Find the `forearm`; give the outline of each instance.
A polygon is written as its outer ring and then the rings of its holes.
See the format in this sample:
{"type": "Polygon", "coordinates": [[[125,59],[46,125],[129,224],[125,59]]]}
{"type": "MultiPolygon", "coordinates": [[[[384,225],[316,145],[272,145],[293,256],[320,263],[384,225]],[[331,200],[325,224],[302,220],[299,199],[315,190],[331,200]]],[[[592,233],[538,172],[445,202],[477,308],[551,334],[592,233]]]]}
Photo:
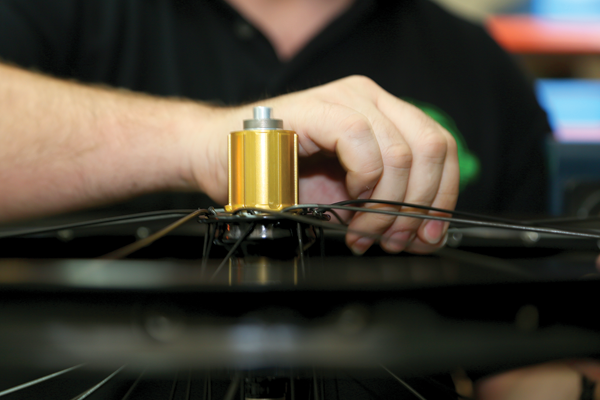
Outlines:
{"type": "MultiPolygon", "coordinates": [[[[55,212],[112,201],[151,191],[170,189],[200,189],[220,204],[227,199],[227,133],[239,129],[242,120],[251,116],[253,105],[227,108],[212,107],[189,101],[172,100],[85,86],[49,78],[0,65],[0,164],[0,221],[55,212]]],[[[283,128],[297,131],[300,157],[318,160],[321,152],[338,155],[338,162],[319,171],[307,171],[300,178],[300,201],[328,203],[358,197],[407,202],[447,209],[454,207],[458,193],[459,171],[455,141],[449,133],[415,107],[392,96],[366,77],[350,77],[321,86],[254,104],[273,106],[277,117],[287,121],[283,128]]],[[[422,222],[411,218],[383,218],[363,213],[353,218],[347,240],[355,252],[362,253],[373,243],[373,239],[355,232],[382,235],[385,250],[396,252],[406,249],[419,253],[430,252],[443,245],[448,225],[437,221],[422,222]]]]}
{"type": "Polygon", "coordinates": [[[190,145],[189,132],[203,133],[203,116],[211,110],[196,103],[155,98],[131,93],[86,86],[50,78],[0,64],[0,107],[2,114],[0,121],[0,221],[58,212],[113,201],[156,190],[189,189],[197,185],[186,157],[191,152],[183,150],[190,145]]]}

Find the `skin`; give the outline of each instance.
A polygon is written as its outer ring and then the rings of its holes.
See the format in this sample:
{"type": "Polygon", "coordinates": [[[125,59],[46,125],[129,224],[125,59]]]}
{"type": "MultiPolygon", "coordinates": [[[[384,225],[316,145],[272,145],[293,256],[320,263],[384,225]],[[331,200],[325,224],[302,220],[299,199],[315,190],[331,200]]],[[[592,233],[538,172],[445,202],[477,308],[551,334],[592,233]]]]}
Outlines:
{"type": "MultiPolygon", "coordinates": [[[[600,363],[593,360],[570,360],[559,362],[553,362],[517,369],[483,379],[477,383],[475,390],[476,398],[490,400],[578,400],[581,394],[581,376],[584,375],[589,379],[596,382],[600,381],[600,363]]],[[[600,384],[594,392],[594,399],[600,398],[600,384]]]]}
{"type": "MultiPolygon", "coordinates": [[[[253,104],[241,107],[221,108],[186,100],[166,99],[63,81],[0,64],[0,100],[5,116],[0,121],[0,210],[0,220],[5,221],[56,213],[110,202],[157,190],[202,190],[220,204],[227,202],[227,133],[239,128],[240,122],[252,114],[253,104]]],[[[300,179],[301,202],[330,202],[357,197],[412,201],[420,204],[452,209],[457,199],[459,174],[455,143],[451,135],[418,109],[394,97],[366,77],[350,77],[316,88],[275,98],[261,104],[272,106],[285,122],[285,128],[295,130],[299,136],[300,157],[307,159],[333,155],[331,168],[327,172],[309,171],[300,179]]],[[[352,217],[350,228],[355,231],[383,235],[382,246],[393,253],[404,249],[407,244],[394,238],[397,232],[416,237],[407,249],[417,252],[430,252],[440,247],[446,228],[435,223],[362,214],[352,217]]],[[[349,233],[346,241],[356,253],[363,253],[374,240],[349,233]]]]}
{"type": "MultiPolygon", "coordinates": [[[[280,59],[284,62],[292,58],[322,29],[352,5],[352,0],[226,0],[269,39],[280,59]]],[[[577,399],[580,391],[580,375],[584,374],[594,381],[600,379],[600,365],[592,361],[557,362],[515,370],[487,378],[477,384],[477,398],[486,400],[515,399],[577,399]]],[[[368,189],[357,197],[399,196],[410,202],[429,204],[453,204],[454,188],[450,188],[447,178],[441,179],[445,184],[437,186],[437,193],[433,194],[438,178],[439,169],[432,168],[401,174],[401,170],[411,163],[398,161],[388,164],[394,169],[386,178],[396,173],[395,178],[407,188],[394,193],[386,193],[381,183],[379,189],[368,189]],[[428,194],[426,187],[417,184],[417,179],[432,179],[433,184],[428,194]]],[[[389,221],[384,217],[378,217],[375,223],[376,233],[385,229],[383,247],[390,252],[401,250],[409,242],[407,250],[420,253],[429,251],[433,248],[423,242],[435,243],[441,232],[445,232],[446,226],[439,223],[432,223],[424,229],[422,224],[418,231],[419,235],[413,241],[413,227],[420,224],[417,220],[396,219],[392,227],[387,228],[389,221]]],[[[323,199],[339,199],[354,197],[355,193],[348,193],[340,183],[342,175],[327,158],[313,156],[310,162],[305,162],[305,170],[313,174],[310,180],[301,181],[301,193],[325,194],[323,199]],[[329,171],[329,175],[323,175],[325,171],[329,171]]],[[[372,239],[349,235],[348,241],[358,254],[372,244],[372,239]]],[[[455,173],[445,157],[442,161],[441,152],[435,152],[429,162],[445,164],[441,174],[455,173]]],[[[416,142],[410,142],[413,161],[422,162],[421,157],[427,157],[427,149],[422,153],[416,142]]],[[[353,224],[360,229],[371,223],[371,218],[363,220],[355,217],[353,224]]],[[[399,128],[403,122],[409,124],[415,120],[395,121],[399,128]]],[[[402,157],[406,152],[400,150],[397,156],[402,157]]],[[[600,256],[596,262],[600,271],[600,256]]]]}
{"type": "MultiPolygon", "coordinates": [[[[0,130],[0,222],[39,216],[113,202],[153,191],[176,190],[202,190],[219,203],[226,203],[227,173],[226,135],[251,115],[253,105],[273,106],[277,117],[284,120],[286,129],[295,130],[299,136],[301,162],[300,201],[326,203],[355,198],[372,198],[403,201],[453,210],[457,200],[459,175],[455,141],[451,135],[419,110],[389,94],[368,78],[355,76],[312,89],[241,107],[221,108],[181,99],[167,99],[64,81],[0,64],[0,105],[3,111],[0,130]]],[[[271,42],[282,62],[291,59],[320,31],[352,4],[353,0],[228,0],[230,4],[258,28],[271,42]]],[[[478,397],[489,400],[531,398],[540,385],[551,385],[555,390],[547,392],[557,399],[572,399],[577,389],[577,371],[598,380],[594,364],[583,367],[572,364],[513,371],[489,378],[477,385],[478,397]]],[[[382,235],[381,246],[391,253],[406,250],[417,253],[433,252],[443,245],[447,224],[369,214],[345,214],[353,231],[382,235]]],[[[360,255],[374,243],[373,237],[348,233],[347,244],[360,255]]],[[[372,208],[397,209],[373,204],[372,208]]]]}
{"type": "Polygon", "coordinates": [[[331,22],[351,6],[354,0],[227,0],[227,2],[257,28],[271,43],[281,61],[288,61],[306,46],[308,42],[331,22]]]}

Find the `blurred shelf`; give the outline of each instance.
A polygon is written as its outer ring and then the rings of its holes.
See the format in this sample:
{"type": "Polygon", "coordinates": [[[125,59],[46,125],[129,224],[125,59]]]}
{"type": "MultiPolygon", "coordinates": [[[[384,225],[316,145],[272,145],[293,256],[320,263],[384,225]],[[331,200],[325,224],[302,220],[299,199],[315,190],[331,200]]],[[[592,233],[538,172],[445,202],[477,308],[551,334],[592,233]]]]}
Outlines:
{"type": "Polygon", "coordinates": [[[486,27],[493,38],[506,50],[512,53],[545,54],[600,54],[600,18],[559,20],[528,15],[502,15],[490,17],[486,22],[486,27]]]}

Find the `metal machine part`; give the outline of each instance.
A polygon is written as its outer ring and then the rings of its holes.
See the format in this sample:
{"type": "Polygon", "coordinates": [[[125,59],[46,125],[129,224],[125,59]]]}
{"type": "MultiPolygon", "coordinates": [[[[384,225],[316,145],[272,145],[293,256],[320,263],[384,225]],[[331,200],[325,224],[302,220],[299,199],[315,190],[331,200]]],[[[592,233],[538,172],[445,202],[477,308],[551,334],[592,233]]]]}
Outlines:
{"type": "Polygon", "coordinates": [[[259,106],[254,108],[253,113],[253,119],[249,120],[244,120],[244,130],[263,129],[269,130],[270,129],[283,130],[283,121],[278,119],[271,118],[272,108],[259,106]]]}
{"type": "Polygon", "coordinates": [[[271,118],[271,107],[254,107],[254,119],[244,121],[244,130],[231,132],[228,139],[229,162],[228,166],[229,182],[229,203],[225,208],[229,213],[244,208],[254,208],[278,211],[290,206],[298,204],[298,187],[297,136],[294,131],[283,130],[283,121],[271,118]]]}
{"type": "MultiPolygon", "coordinates": [[[[230,255],[239,258],[252,256],[267,257],[273,260],[290,259],[298,257],[305,251],[314,244],[317,239],[317,229],[310,225],[287,220],[281,220],[274,216],[264,215],[249,216],[225,214],[200,219],[201,223],[209,225],[209,230],[213,233],[212,244],[224,247],[228,252],[234,247],[238,250],[230,255]]],[[[305,215],[305,217],[323,221],[324,216],[305,215]]]]}
{"type": "MultiPolygon", "coordinates": [[[[596,253],[580,265],[570,259],[563,268],[555,268],[561,262],[553,257],[548,264],[537,266],[528,258],[526,266],[447,248],[430,257],[368,255],[361,258],[347,256],[343,235],[326,237],[323,222],[330,217],[313,206],[294,211],[292,220],[270,211],[297,204],[297,139],[294,132],[282,130],[282,121],[272,119],[269,107],[256,107],[253,120],[244,121],[244,131],[232,132],[229,139],[229,204],[227,209],[194,210],[205,231],[202,260],[198,260],[197,228],[193,237],[180,236],[149,258],[145,252],[140,260],[71,260],[29,261],[14,257],[0,260],[0,397],[41,398],[199,399],[281,400],[338,398],[392,398],[379,395],[383,370],[414,393],[398,376],[444,373],[458,366],[481,373],[555,359],[600,355],[600,337],[594,320],[573,312],[581,304],[593,304],[597,283],[592,260],[596,253]],[[183,248],[193,252],[192,261],[181,262],[183,248]],[[213,247],[217,254],[227,253],[224,259],[209,259],[213,247]],[[88,389],[89,376],[103,380],[88,389]],[[578,296],[556,296],[575,291],[578,296]],[[27,377],[43,377],[26,382],[27,377]]],[[[64,228],[56,235],[19,238],[28,249],[60,245],[81,247],[74,231],[64,228]]],[[[545,238],[536,232],[518,232],[509,237],[529,248],[545,238]]],[[[470,230],[454,230],[451,239],[456,246],[470,239],[470,230]]],[[[146,221],[132,230],[139,239],[151,235],[146,221]]],[[[17,247],[9,244],[3,247],[4,256],[17,247]]],[[[93,246],[106,245],[106,235],[93,246]]]]}

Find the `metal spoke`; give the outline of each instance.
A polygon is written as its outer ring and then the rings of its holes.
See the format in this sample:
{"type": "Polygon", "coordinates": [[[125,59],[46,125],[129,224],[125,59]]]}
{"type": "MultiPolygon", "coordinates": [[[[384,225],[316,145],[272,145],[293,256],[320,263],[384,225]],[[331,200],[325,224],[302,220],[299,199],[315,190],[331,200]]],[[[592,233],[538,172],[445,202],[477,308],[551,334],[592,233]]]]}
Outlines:
{"type": "Polygon", "coordinates": [[[212,224],[208,226],[207,231],[205,237],[203,249],[202,261],[201,266],[201,276],[203,276],[207,265],[215,234],[217,227],[215,224],[214,228],[212,224]]]}
{"type": "Polygon", "coordinates": [[[290,394],[291,392],[290,398],[291,400],[295,400],[295,384],[294,369],[292,368],[290,372],[290,394]]]}
{"type": "Polygon", "coordinates": [[[81,364],[74,366],[57,372],[40,378],[34,380],[20,385],[0,392],[0,398],[7,395],[18,391],[35,385],[42,382],[49,380],[53,378],[69,372],[73,370],[77,369],[81,367],[86,364],[81,364]]]}
{"type": "Polygon", "coordinates": [[[313,380],[314,394],[315,400],[320,400],[318,383],[317,378],[316,371],[314,367],[313,368],[313,380]]]}
{"type": "Polygon", "coordinates": [[[207,400],[211,400],[212,396],[211,380],[210,371],[207,371],[205,380],[204,393],[204,399],[207,400]]]}
{"type": "Polygon", "coordinates": [[[79,395],[73,398],[72,400],[82,400],[86,398],[97,390],[101,387],[107,382],[115,376],[122,370],[124,369],[126,365],[123,365],[118,369],[106,378],[100,382],[96,385],[79,395]]]}
{"type": "Polygon", "coordinates": [[[305,267],[304,256],[304,246],[302,236],[302,228],[301,223],[297,223],[298,248],[298,254],[301,266],[302,273],[303,279],[306,279],[305,267]]]}
{"type": "Polygon", "coordinates": [[[330,209],[334,208],[360,212],[364,212],[373,213],[396,216],[400,216],[416,218],[428,220],[436,220],[454,223],[459,223],[469,225],[483,226],[495,228],[553,234],[559,235],[579,237],[595,239],[600,239],[600,235],[598,234],[561,229],[549,227],[537,227],[516,223],[505,223],[489,221],[437,216],[408,212],[402,212],[363,208],[363,207],[336,206],[324,205],[319,205],[319,208],[326,209],[330,209]]]}
{"type": "Polygon", "coordinates": [[[104,226],[108,226],[118,224],[124,224],[146,222],[156,220],[174,218],[182,216],[194,211],[195,210],[166,210],[162,211],[157,211],[133,214],[121,216],[105,218],[61,225],[15,231],[1,232],[0,238],[11,238],[31,235],[35,235],[53,232],[70,229],[104,226]]]}
{"type": "Polygon", "coordinates": [[[340,224],[344,226],[348,226],[348,225],[340,216],[334,209],[328,211],[332,214],[333,214],[336,219],[337,219],[340,224]]]}
{"type": "Polygon", "coordinates": [[[174,222],[161,230],[145,238],[137,241],[131,244],[99,257],[101,259],[111,260],[123,258],[151,244],[169,233],[191,219],[199,215],[207,212],[207,210],[199,209],[174,222]]]}
{"type": "Polygon", "coordinates": [[[173,400],[177,385],[179,373],[179,370],[178,370],[175,375],[175,377],[173,383],[173,384],[169,398],[169,400],[173,400]]]}
{"type": "Polygon", "coordinates": [[[233,400],[237,391],[237,389],[241,379],[241,375],[238,371],[238,373],[236,373],[232,381],[227,390],[224,400],[233,400]]]}
{"type": "Polygon", "coordinates": [[[381,367],[393,377],[400,383],[408,390],[419,399],[422,400],[427,400],[413,388],[387,368],[384,365],[380,364],[381,367]]]}
{"type": "MultiPolygon", "coordinates": [[[[503,223],[491,221],[482,216],[482,220],[447,217],[411,212],[404,212],[358,207],[343,206],[322,204],[303,204],[289,207],[279,212],[288,219],[298,221],[305,221],[307,218],[301,216],[288,214],[287,211],[291,211],[297,209],[305,209],[309,208],[327,211],[334,209],[340,209],[359,212],[372,213],[402,217],[416,218],[426,220],[436,220],[467,225],[481,226],[504,229],[535,232],[595,239],[600,239],[600,234],[554,228],[550,227],[539,227],[518,223],[503,223]]],[[[325,226],[334,229],[342,230],[334,224],[315,221],[311,225],[318,226],[325,226]]],[[[349,232],[358,233],[366,237],[371,237],[379,240],[382,236],[346,229],[349,232]]],[[[445,212],[451,213],[449,210],[445,212]]]]}
{"type": "Polygon", "coordinates": [[[229,260],[233,255],[238,248],[249,235],[251,234],[255,227],[255,223],[251,223],[247,231],[237,240],[221,263],[211,277],[210,280],[212,282],[222,268],[229,260]]]}
{"type": "Polygon", "coordinates": [[[190,399],[191,387],[191,368],[188,373],[188,377],[186,390],[186,394],[185,399],[188,400],[190,399]]]}
{"type": "Polygon", "coordinates": [[[135,389],[138,384],[144,375],[147,369],[148,368],[144,369],[140,375],[135,381],[127,392],[122,399],[123,400],[127,400],[131,394],[135,389]]]}

